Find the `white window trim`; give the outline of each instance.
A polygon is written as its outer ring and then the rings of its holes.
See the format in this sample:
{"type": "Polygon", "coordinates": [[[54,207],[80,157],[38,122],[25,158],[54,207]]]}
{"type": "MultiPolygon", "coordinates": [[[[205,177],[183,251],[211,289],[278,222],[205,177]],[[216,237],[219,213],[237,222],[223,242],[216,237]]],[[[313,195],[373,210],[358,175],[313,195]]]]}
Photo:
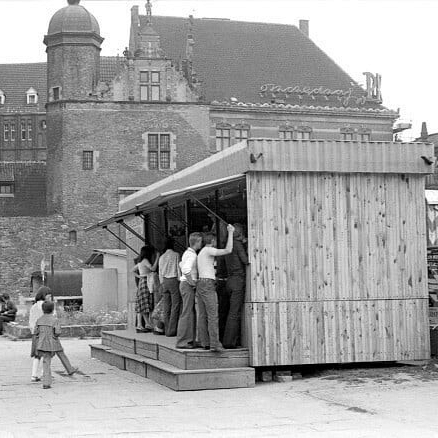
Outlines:
{"type": "Polygon", "coordinates": [[[33,88],[32,87],[28,89],[26,93],[27,99],[27,104],[37,104],[38,102],[38,95],[37,91],[33,88]],[[34,102],[30,102],[31,97],[34,97],[35,99],[35,101],[34,102]]]}
{"type": "Polygon", "coordinates": [[[0,92],[0,105],[4,105],[6,100],[6,97],[3,91],[1,89],[0,92]]]}

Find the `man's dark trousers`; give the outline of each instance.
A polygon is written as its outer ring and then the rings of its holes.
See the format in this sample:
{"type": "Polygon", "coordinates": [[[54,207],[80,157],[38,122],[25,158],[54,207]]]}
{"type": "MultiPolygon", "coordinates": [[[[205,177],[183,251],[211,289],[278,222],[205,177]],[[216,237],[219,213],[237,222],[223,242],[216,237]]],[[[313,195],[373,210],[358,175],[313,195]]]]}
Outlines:
{"type": "Polygon", "coordinates": [[[177,332],[178,322],[180,312],[181,302],[181,295],[179,289],[179,280],[176,277],[172,278],[163,278],[162,289],[163,296],[164,314],[165,336],[176,336],[177,332]]]}
{"type": "Polygon", "coordinates": [[[226,289],[230,297],[230,305],[224,333],[223,344],[225,348],[234,348],[239,344],[241,327],[241,314],[245,296],[245,285],[246,281],[244,276],[235,275],[228,277],[226,285],[226,289]]]}
{"type": "Polygon", "coordinates": [[[218,307],[219,329],[219,338],[222,343],[223,340],[227,318],[229,310],[229,294],[226,288],[226,279],[220,279],[216,281],[216,288],[218,300],[218,307]]]}

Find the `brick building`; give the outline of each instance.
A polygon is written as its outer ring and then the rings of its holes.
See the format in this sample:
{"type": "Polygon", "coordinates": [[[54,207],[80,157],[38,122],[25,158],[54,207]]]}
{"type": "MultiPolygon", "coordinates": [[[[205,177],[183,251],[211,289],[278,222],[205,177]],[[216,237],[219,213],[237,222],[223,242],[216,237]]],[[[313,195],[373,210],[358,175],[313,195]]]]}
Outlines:
{"type": "Polygon", "coordinates": [[[102,38],[97,20],[76,0],[68,0],[69,5],[54,13],[44,40],[48,63],[0,65],[0,226],[2,233],[1,246],[0,288],[14,292],[28,289],[29,273],[39,268],[41,258],[54,254],[56,268],[78,268],[95,247],[115,247],[115,240],[99,231],[84,234],[85,227],[117,211],[118,203],[125,195],[197,162],[211,154],[250,137],[383,141],[392,140],[392,125],[398,114],[381,106],[380,79],[378,75],[367,74],[367,90],[363,89],[310,40],[307,21],[300,22],[300,26],[240,22],[228,20],[152,16],[150,1],[143,16],[136,5],[131,10],[130,42],[122,57],[100,57],[102,38]]]}

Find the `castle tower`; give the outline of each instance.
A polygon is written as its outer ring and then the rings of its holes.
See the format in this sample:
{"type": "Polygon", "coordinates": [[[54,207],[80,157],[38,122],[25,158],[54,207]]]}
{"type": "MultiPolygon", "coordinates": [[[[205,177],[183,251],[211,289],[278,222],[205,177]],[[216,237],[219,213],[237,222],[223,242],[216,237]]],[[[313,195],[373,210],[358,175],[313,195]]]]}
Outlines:
{"type": "Polygon", "coordinates": [[[50,22],[47,34],[44,38],[44,43],[47,47],[47,60],[48,102],[59,100],[74,99],[81,100],[88,99],[93,92],[96,85],[99,80],[100,52],[103,39],[100,35],[99,25],[95,17],[79,4],[81,0],[68,0],[68,5],[55,13],[50,22]]]}

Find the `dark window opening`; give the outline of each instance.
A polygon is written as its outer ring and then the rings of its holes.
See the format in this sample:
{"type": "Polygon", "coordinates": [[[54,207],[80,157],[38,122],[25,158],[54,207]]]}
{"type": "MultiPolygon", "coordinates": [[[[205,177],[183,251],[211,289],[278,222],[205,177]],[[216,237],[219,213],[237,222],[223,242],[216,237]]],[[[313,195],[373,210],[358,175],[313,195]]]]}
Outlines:
{"type": "Polygon", "coordinates": [[[72,243],[76,244],[77,242],[77,231],[73,230],[69,231],[69,242],[72,243]]]}
{"type": "Polygon", "coordinates": [[[14,194],[14,185],[13,183],[5,182],[0,182],[0,196],[3,195],[9,195],[9,196],[14,194]]]}
{"type": "Polygon", "coordinates": [[[83,162],[82,164],[83,170],[92,170],[93,168],[93,151],[83,151],[83,162]]]}

